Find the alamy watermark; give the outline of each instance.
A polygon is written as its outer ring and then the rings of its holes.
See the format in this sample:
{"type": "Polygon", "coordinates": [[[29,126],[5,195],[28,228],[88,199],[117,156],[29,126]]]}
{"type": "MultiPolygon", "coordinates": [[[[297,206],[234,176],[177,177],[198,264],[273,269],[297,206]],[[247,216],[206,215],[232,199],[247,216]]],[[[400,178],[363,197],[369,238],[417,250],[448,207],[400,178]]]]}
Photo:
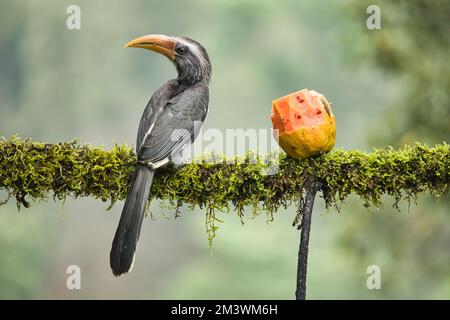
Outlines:
{"type": "Polygon", "coordinates": [[[66,278],[66,286],[68,290],[80,290],[81,288],[81,268],[77,265],[69,265],[66,270],[66,274],[70,275],[66,278]]]}
{"type": "Polygon", "coordinates": [[[378,290],[381,289],[381,268],[377,265],[369,265],[366,270],[366,273],[369,274],[369,275],[366,281],[366,285],[369,290],[374,290],[374,289],[378,290]]]}
{"type": "Polygon", "coordinates": [[[66,20],[66,25],[67,29],[72,30],[80,30],[81,28],[81,10],[79,6],[77,5],[71,5],[67,7],[66,12],[69,15],[66,20]]]}
{"type": "Polygon", "coordinates": [[[171,136],[171,141],[174,141],[180,145],[186,145],[182,148],[173,148],[171,159],[174,165],[178,166],[192,162],[197,163],[219,163],[223,164],[244,163],[252,164],[265,163],[268,167],[260,174],[269,175],[274,174],[278,172],[278,164],[274,152],[279,150],[278,144],[276,140],[277,130],[264,128],[260,129],[251,128],[246,130],[241,128],[220,130],[215,128],[202,129],[202,123],[198,122],[194,124],[194,133],[186,129],[178,129],[174,130],[171,136]],[[190,140],[192,136],[198,136],[194,142],[190,145],[190,140]],[[225,157],[217,156],[224,155],[225,157]]]}
{"type": "Polygon", "coordinates": [[[381,10],[379,6],[377,5],[369,5],[366,10],[366,14],[370,14],[367,19],[366,21],[366,25],[369,30],[380,29],[381,29],[381,10]]]}

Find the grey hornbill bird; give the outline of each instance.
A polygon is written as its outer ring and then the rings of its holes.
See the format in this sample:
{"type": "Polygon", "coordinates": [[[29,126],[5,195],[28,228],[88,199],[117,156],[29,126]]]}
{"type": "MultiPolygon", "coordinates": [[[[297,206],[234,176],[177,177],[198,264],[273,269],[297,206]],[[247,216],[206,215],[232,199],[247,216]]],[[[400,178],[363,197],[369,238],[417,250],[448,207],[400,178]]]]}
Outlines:
{"type": "Polygon", "coordinates": [[[145,206],[148,199],[155,170],[167,164],[175,161],[185,147],[191,143],[197,136],[208,110],[209,91],[208,87],[211,74],[211,66],[207,52],[202,45],[191,39],[184,37],[171,37],[163,35],[147,35],[135,39],[127,43],[124,47],[135,47],[148,49],[159,53],[167,57],[175,66],[178,72],[178,77],[166,82],[153,94],[142,115],[138,131],[136,149],[138,161],[135,170],[112,245],[110,256],[110,264],[114,275],[118,276],[129,271],[132,266],[145,210],[145,206]]]}

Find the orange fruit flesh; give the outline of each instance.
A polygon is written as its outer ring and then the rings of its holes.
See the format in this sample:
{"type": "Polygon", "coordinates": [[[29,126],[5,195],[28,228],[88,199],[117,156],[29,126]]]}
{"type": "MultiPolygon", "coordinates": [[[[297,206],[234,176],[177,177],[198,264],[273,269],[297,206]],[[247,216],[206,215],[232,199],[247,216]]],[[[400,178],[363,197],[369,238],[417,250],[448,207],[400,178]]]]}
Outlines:
{"type": "Polygon", "coordinates": [[[316,154],[330,151],[334,147],[336,130],[335,125],[335,118],[332,113],[330,104],[323,95],[311,90],[304,89],[302,90],[277,99],[272,102],[272,121],[275,132],[276,137],[280,145],[285,152],[294,158],[303,159],[310,157],[316,154]]]}

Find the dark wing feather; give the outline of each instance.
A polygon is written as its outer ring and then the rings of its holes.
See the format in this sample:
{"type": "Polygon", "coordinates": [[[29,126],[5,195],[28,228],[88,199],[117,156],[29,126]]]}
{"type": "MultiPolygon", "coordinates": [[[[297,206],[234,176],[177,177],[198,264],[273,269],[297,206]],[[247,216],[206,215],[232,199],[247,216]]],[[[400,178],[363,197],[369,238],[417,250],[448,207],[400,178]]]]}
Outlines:
{"type": "Polygon", "coordinates": [[[170,80],[167,82],[154,92],[144,111],[140,121],[137,137],[137,142],[136,147],[138,154],[146,135],[155,123],[163,111],[165,107],[168,102],[176,93],[179,87],[178,81],[174,80],[170,80]]]}
{"type": "Polygon", "coordinates": [[[208,105],[208,89],[204,86],[197,86],[186,89],[167,102],[163,109],[159,114],[152,129],[147,135],[142,138],[142,143],[138,155],[140,161],[158,162],[169,157],[173,154],[178,152],[187,144],[196,138],[203,121],[206,117],[208,105]]]}

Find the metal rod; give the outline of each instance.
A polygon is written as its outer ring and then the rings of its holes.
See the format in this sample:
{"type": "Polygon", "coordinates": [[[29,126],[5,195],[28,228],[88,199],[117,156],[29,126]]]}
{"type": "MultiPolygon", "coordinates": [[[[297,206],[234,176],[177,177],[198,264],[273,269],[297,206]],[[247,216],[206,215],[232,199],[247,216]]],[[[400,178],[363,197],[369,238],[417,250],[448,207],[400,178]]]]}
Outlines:
{"type": "Polygon", "coordinates": [[[319,185],[315,180],[310,180],[306,185],[306,193],[304,203],[302,210],[302,218],[301,229],[300,242],[298,254],[297,279],[296,300],[306,300],[306,288],[307,266],[308,258],[309,240],[312,214],[314,202],[315,197],[319,187],[319,185]]]}

